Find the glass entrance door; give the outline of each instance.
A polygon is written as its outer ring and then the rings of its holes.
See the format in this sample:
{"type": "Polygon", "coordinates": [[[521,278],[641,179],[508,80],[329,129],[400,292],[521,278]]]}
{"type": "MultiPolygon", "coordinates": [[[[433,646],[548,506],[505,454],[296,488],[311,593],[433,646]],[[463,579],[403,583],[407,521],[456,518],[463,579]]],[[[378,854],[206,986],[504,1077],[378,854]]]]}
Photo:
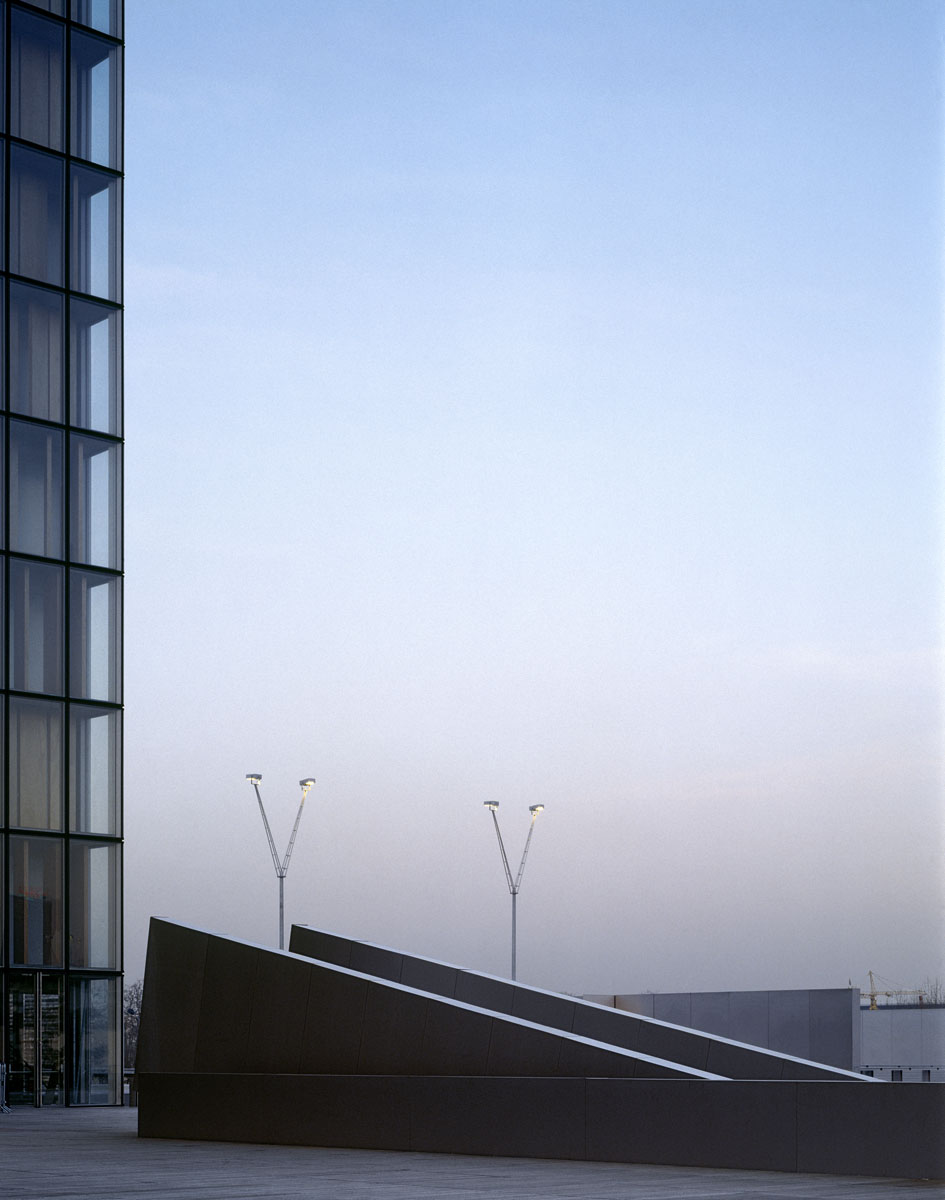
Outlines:
{"type": "Polygon", "coordinates": [[[7,1061],[9,1066],[7,1099],[10,1104],[32,1104],[36,1106],[64,1103],[64,1052],[63,981],[61,976],[25,972],[11,975],[8,980],[7,1001],[7,1026],[8,1034],[7,1061]]]}

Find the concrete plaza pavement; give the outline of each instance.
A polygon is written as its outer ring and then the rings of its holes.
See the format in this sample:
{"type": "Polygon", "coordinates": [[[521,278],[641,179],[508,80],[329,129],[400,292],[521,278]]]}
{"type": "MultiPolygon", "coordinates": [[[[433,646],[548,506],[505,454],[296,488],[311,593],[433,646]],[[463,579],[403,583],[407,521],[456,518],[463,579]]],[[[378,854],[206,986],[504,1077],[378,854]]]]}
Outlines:
{"type": "Polygon", "coordinates": [[[123,1200],[127,1197],[171,1198],[177,1200],[258,1200],[275,1196],[284,1200],[487,1200],[831,1200],[898,1200],[911,1195],[945,1200],[945,1183],[923,1181],[527,1159],[494,1158],[322,1148],[138,1139],[136,1109],[18,1108],[0,1116],[0,1195],[6,1200],[123,1200]]]}

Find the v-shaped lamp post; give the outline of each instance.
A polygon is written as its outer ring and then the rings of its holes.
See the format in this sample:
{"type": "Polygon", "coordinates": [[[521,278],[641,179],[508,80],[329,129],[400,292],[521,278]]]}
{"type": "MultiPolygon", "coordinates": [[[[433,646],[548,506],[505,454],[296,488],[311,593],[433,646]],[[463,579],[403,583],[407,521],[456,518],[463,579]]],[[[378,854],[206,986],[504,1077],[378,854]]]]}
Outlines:
{"type": "Polygon", "coordinates": [[[511,979],[516,980],[516,906],[517,896],[521,886],[525,865],[536,820],[545,807],[541,803],[529,806],[531,820],[522,856],[517,874],[513,879],[497,818],[498,802],[486,801],[483,805],[490,810],[494,824],[507,883],[511,897],[512,907],[511,979]]]}
{"type": "Polygon", "coordinates": [[[289,842],[283,860],[279,859],[273,837],[258,787],[263,777],[259,774],[247,774],[246,778],[252,785],[255,791],[266,833],[274,866],[279,882],[279,948],[284,950],[284,883],[297,834],[306,797],[310,789],[316,782],[314,778],[307,778],[300,781],[302,792],[301,799],[289,842]]]}

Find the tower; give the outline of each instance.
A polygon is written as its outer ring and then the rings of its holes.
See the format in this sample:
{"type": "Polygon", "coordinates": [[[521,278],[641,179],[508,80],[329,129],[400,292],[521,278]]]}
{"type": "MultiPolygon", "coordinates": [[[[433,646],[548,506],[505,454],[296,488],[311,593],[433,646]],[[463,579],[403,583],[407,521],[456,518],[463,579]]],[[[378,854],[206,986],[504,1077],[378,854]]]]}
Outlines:
{"type": "Polygon", "coordinates": [[[3,592],[0,849],[3,1042],[0,1057],[7,1065],[9,1103],[109,1104],[121,1102],[122,665],[122,0],[6,0],[0,6],[4,89],[0,98],[2,144],[2,375],[2,584],[3,592]]]}

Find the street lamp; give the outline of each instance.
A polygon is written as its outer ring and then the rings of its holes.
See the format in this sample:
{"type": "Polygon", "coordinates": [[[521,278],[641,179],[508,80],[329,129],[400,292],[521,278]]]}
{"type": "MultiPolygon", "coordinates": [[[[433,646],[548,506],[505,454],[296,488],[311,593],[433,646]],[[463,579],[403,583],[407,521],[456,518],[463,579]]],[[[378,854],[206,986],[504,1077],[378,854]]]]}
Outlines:
{"type": "Polygon", "coordinates": [[[284,882],[299,826],[303,808],[308,792],[316,782],[313,777],[300,780],[302,795],[292,832],[284,858],[280,861],[258,787],[263,777],[259,773],[246,774],[246,779],[251,783],[255,791],[271,852],[273,863],[279,882],[279,948],[284,949],[284,882]]]}
{"type": "Polygon", "coordinates": [[[494,824],[507,883],[511,897],[512,905],[511,979],[516,980],[516,900],[520,889],[527,856],[536,820],[545,807],[542,803],[529,806],[531,819],[522,857],[517,874],[513,879],[497,818],[498,802],[486,801],[483,805],[490,810],[494,824]]]}

